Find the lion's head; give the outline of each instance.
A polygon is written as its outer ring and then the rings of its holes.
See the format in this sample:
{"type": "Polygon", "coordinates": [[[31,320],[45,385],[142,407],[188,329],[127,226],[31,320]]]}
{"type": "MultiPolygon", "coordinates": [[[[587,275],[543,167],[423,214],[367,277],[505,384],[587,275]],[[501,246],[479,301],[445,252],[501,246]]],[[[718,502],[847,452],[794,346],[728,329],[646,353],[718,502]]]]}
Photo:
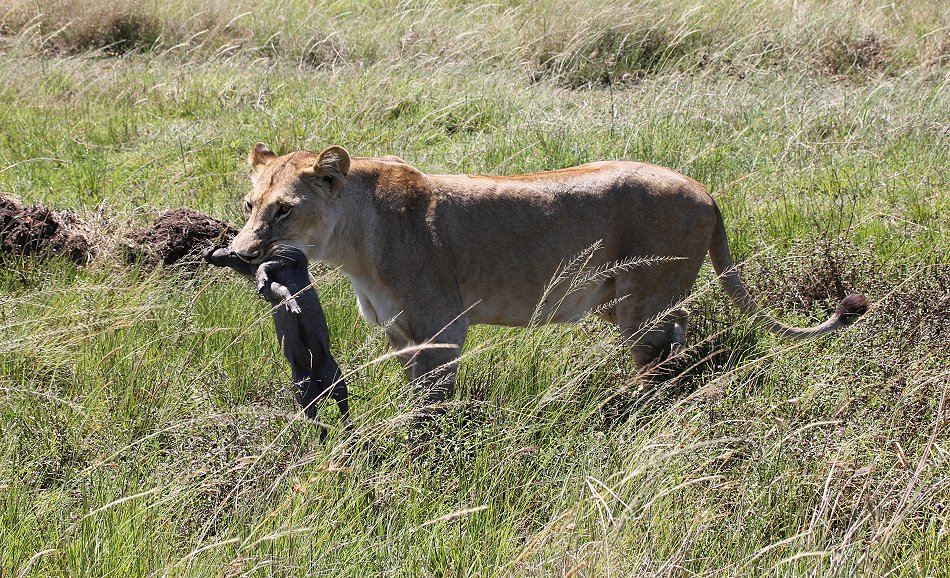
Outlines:
{"type": "Polygon", "coordinates": [[[333,204],[345,181],[350,165],[350,157],[343,148],[336,146],[329,147],[318,154],[306,151],[299,151],[278,157],[262,143],[256,143],[250,152],[247,160],[253,169],[252,189],[244,198],[245,225],[233,240],[233,249],[239,257],[251,263],[261,263],[273,246],[282,245],[297,247],[313,259],[318,255],[322,246],[326,242],[335,220],[333,204]]]}

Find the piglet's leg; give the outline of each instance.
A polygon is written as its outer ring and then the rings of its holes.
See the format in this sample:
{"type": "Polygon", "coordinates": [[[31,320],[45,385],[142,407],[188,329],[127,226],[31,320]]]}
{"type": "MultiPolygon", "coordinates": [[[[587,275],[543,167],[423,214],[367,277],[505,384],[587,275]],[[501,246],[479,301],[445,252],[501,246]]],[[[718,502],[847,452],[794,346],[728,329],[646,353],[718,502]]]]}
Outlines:
{"type": "Polygon", "coordinates": [[[348,390],[341,371],[329,351],[324,351],[322,355],[322,362],[312,370],[311,391],[306,394],[307,397],[315,400],[325,396],[329,393],[329,397],[335,401],[344,420],[349,420],[348,395],[348,390]]]}
{"type": "Polygon", "coordinates": [[[298,314],[302,311],[298,303],[287,287],[274,281],[270,281],[269,286],[269,290],[271,297],[267,299],[275,306],[283,304],[289,313],[298,314]]]}
{"type": "Polygon", "coordinates": [[[272,270],[287,265],[284,263],[274,261],[270,261],[262,264],[258,267],[255,276],[258,292],[268,301],[275,306],[283,303],[287,310],[294,314],[298,314],[302,311],[293,295],[287,287],[271,279],[270,274],[272,270]]]}

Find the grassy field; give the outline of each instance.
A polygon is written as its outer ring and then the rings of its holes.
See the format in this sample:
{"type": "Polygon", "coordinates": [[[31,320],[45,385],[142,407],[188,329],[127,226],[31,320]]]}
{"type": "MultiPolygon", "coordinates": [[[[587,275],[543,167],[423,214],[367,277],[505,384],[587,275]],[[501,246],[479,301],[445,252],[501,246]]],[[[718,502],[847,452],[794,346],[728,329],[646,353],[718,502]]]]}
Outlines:
{"type": "Polygon", "coordinates": [[[158,2],[0,1],[0,192],[79,214],[95,232],[100,254],[86,266],[7,255],[0,265],[0,576],[950,576],[950,27],[947,13],[922,0],[693,2],[558,0],[487,3],[456,0],[309,3],[302,0],[158,2]],[[690,346],[678,363],[682,375],[647,404],[637,397],[639,382],[615,330],[597,321],[522,330],[480,327],[472,332],[461,367],[456,402],[427,436],[407,426],[412,396],[379,331],[361,322],[350,286],[338,272],[314,264],[337,358],[349,378],[355,429],[340,432],[334,407],[320,414],[333,430],[324,444],[297,411],[266,305],[247,283],[220,270],[128,267],[118,251],[124,234],[164,209],[186,205],[237,224],[248,181],[243,158],[258,139],[280,152],[340,144],[356,155],[397,154],[426,172],[512,173],[550,169],[614,157],[668,165],[706,184],[720,204],[744,277],[761,303],[785,320],[807,325],[823,320],[847,291],[865,292],[873,303],[866,317],[846,332],[802,345],[776,340],[736,313],[706,267],[691,299],[690,346]]]}

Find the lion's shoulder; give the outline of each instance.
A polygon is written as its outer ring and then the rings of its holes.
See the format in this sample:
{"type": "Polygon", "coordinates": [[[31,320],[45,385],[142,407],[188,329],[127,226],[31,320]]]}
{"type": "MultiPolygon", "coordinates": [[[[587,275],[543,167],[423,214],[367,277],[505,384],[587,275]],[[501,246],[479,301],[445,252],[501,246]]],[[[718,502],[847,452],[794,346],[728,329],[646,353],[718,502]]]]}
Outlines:
{"type": "Polygon", "coordinates": [[[354,159],[352,175],[362,181],[370,188],[378,206],[383,207],[402,213],[428,207],[434,195],[429,177],[397,156],[363,157],[354,159]]]}

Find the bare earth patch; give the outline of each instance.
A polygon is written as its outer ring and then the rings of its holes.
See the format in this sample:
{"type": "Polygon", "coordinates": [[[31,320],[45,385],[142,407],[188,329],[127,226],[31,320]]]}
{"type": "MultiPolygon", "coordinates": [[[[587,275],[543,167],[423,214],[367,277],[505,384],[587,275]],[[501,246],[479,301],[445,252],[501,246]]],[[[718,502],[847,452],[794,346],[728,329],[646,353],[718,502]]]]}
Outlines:
{"type": "Polygon", "coordinates": [[[211,244],[224,245],[237,233],[235,228],[220,220],[186,207],[164,211],[148,226],[131,232],[125,242],[127,259],[131,262],[139,260],[148,265],[203,264],[200,252],[211,244]]]}
{"type": "Polygon", "coordinates": [[[77,263],[85,264],[96,255],[96,249],[90,241],[90,235],[80,220],[70,211],[54,211],[42,206],[24,207],[20,201],[12,197],[0,194],[0,261],[5,257],[14,255],[35,256],[64,256],[77,263]]]}

